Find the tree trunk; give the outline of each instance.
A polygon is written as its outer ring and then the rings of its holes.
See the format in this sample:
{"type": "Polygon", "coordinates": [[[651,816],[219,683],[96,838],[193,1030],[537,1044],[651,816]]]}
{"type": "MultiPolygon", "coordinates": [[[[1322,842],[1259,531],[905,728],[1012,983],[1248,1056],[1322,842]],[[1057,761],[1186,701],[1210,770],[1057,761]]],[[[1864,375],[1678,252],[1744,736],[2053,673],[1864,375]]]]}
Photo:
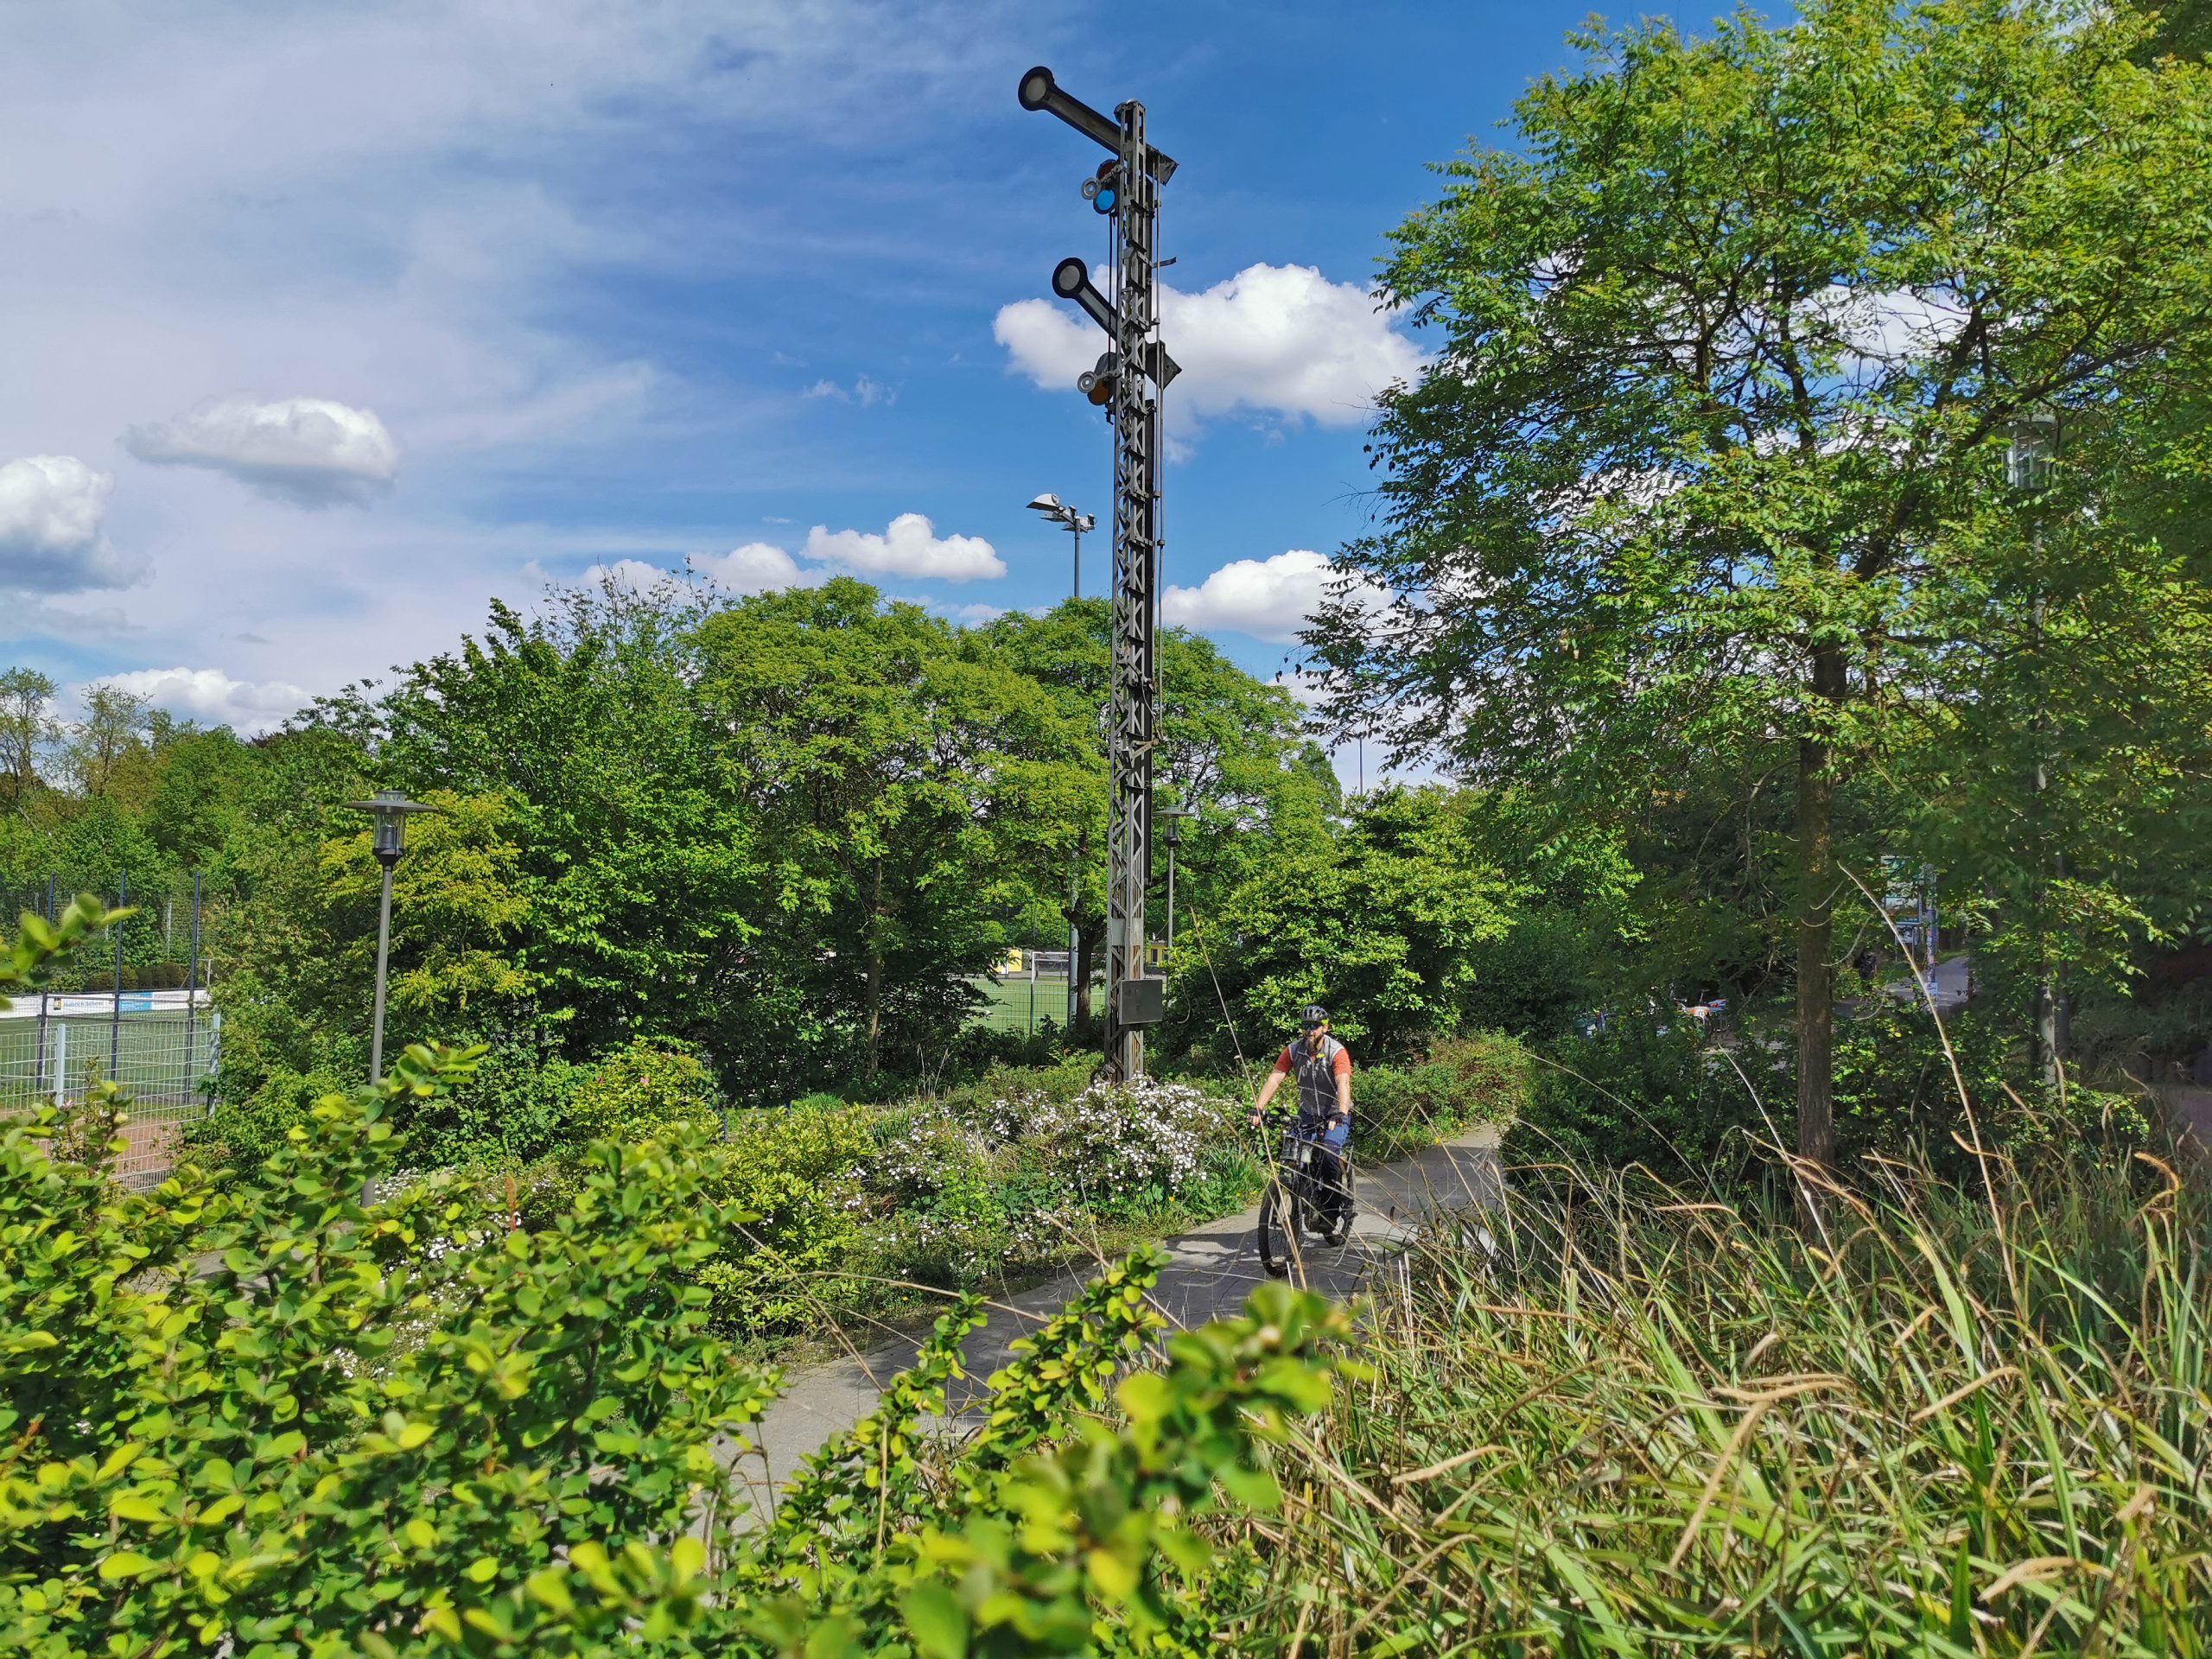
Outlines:
{"type": "MultiPolygon", "coordinates": [[[[1800,889],[1797,902],[1797,1149],[1801,1157],[1824,1170],[1834,1163],[1833,1077],[1834,1022],[1832,912],[1836,878],[1833,843],[1833,817],[1835,785],[1831,744],[1815,730],[1799,741],[1796,819],[1800,889]]],[[[1845,684],[1841,655],[1833,647],[1819,647],[1815,652],[1813,690],[1822,702],[1840,701],[1845,684]]]]}
{"type": "Polygon", "coordinates": [[[1073,969],[1077,990],[1076,1009],[1077,1023],[1071,1038],[1078,1044],[1098,1040],[1099,1033],[1091,1006],[1090,986],[1098,946],[1103,938],[1104,925],[1103,917],[1086,926],[1079,920],[1077,924],[1078,952],[1073,969]]]}
{"type": "Polygon", "coordinates": [[[865,993],[866,1033],[868,1075],[872,1077],[879,1073],[883,963],[883,954],[880,942],[882,869],[880,859],[872,871],[867,930],[868,947],[865,993]]]}

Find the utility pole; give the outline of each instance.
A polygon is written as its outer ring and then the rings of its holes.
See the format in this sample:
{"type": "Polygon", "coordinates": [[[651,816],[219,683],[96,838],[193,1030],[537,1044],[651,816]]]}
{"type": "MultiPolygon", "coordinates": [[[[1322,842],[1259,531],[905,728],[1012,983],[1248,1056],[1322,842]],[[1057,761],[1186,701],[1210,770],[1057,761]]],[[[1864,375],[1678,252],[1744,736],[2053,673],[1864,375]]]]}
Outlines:
{"type": "Polygon", "coordinates": [[[2006,484],[2031,513],[2030,540],[2035,556],[2037,589],[2030,617],[2031,658],[2035,678],[2033,816],[2039,868],[2037,877],[2037,924],[2044,930],[2043,960],[2032,1009],[2031,1064],[2054,1090],[2063,1088],[2071,1031],[2050,911],[2051,881],[2065,880],[2064,853],[2050,847],[2055,837],[2047,802],[2052,760],[2044,657],[2047,607],[2042,569],[2046,495],[2051,486],[2059,443],[2059,422],[2055,411],[2037,406],[2013,423],[2006,457],[2006,484]]]}
{"type": "MultiPolygon", "coordinates": [[[[1087,1005],[1089,984],[1077,977],[1079,941],[1077,918],[1080,899],[1080,870],[1071,870],[1068,912],[1065,1033],[1073,1033],[1082,1023],[1078,1014],[1087,1005]]],[[[1082,536],[1095,528],[1095,518],[1061,502],[1054,493],[1039,493],[1027,507],[1070,531],[1073,543],[1071,600],[1081,600],[1080,554],[1082,536]]]]}
{"type": "Polygon", "coordinates": [[[1160,187],[1171,179],[1176,165],[1147,142],[1144,107],[1132,99],[1118,105],[1111,120],[1058,89],[1049,69],[1039,66],[1022,75],[1017,93],[1021,108],[1051,113],[1110,152],[1080,192],[1112,225],[1112,301],[1097,290],[1082,258],[1063,259],[1052,274],[1054,294],[1077,304],[1109,337],[1110,347],[1077,383],[1093,405],[1107,410],[1114,430],[1114,572],[1109,745],[1109,797],[1107,900],[1108,993],[1104,1040],[1104,1073],[1115,1082],[1144,1075],[1144,1030],[1163,1016],[1163,982],[1147,974],[1143,961],[1152,846],[1151,799],[1158,703],[1156,618],[1160,549],[1159,537],[1160,416],[1158,395],[1179,371],[1157,339],[1156,258],[1160,187]]]}

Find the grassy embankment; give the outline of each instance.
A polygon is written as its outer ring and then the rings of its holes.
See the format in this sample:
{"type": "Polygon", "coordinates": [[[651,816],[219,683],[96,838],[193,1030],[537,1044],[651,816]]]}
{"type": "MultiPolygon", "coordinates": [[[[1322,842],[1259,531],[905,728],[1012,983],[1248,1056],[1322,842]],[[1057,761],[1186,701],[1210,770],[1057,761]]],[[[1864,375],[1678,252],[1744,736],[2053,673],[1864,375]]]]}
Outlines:
{"type": "Polygon", "coordinates": [[[1563,1172],[1518,1189],[1478,1230],[1427,1237],[1369,1311],[1361,1355],[1373,1371],[1287,1459],[1288,1510],[1250,1529],[1273,1581],[1248,1635],[1302,1637],[1302,1652],[2202,1654],[2212,1649],[2212,1206],[2201,1171],[2182,1177],[2169,1159],[2079,1147],[2030,1171],[1992,1160],[1987,1179],[1962,1192],[1906,1163],[1871,1164],[1826,1198],[1820,1231],[1629,1176],[1563,1172]]]}

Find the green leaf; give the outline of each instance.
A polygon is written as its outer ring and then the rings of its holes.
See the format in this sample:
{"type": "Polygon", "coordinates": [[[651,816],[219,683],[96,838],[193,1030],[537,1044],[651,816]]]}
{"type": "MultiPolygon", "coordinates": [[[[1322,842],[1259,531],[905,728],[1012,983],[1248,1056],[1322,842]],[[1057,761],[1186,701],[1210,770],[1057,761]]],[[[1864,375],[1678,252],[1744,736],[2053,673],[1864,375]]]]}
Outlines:
{"type": "Polygon", "coordinates": [[[969,1615],[951,1590],[937,1580],[925,1580],[908,1591],[900,1605],[906,1626],[918,1650],[931,1659],[963,1659],[969,1649],[969,1615]]]}

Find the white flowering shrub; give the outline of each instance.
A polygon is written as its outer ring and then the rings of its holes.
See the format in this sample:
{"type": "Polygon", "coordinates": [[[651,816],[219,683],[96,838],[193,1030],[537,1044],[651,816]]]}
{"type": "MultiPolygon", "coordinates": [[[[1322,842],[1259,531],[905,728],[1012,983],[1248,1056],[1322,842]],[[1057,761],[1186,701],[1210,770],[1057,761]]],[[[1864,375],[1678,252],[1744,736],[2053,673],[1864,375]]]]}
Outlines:
{"type": "Polygon", "coordinates": [[[1240,1107],[1186,1084],[1146,1080],[1128,1087],[1090,1084],[1064,1070],[1058,1073],[1003,1074],[938,1102],[912,1103],[878,1114],[872,1126],[875,1148],[860,1170],[868,1220],[855,1271],[881,1279],[954,1288],[1077,1260],[1096,1248],[1100,1223],[1149,1219],[1184,1211],[1235,1207],[1252,1178],[1240,1107]]]}
{"type": "Polygon", "coordinates": [[[1147,1078],[1123,1086],[1097,1082],[1071,1096],[1038,1087],[983,1094],[967,1109],[968,1127],[984,1136],[1013,1164],[1044,1178],[1082,1209],[1109,1218],[1176,1205],[1204,1188],[1230,1180],[1245,1154],[1241,1107],[1188,1084],[1147,1078]]]}

